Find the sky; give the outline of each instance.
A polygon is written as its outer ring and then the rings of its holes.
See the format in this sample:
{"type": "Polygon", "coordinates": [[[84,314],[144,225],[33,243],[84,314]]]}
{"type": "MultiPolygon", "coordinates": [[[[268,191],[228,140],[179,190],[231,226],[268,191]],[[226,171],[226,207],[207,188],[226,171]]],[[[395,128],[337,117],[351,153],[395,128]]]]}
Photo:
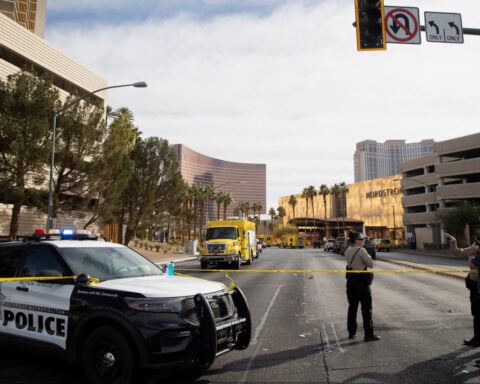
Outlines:
{"type": "MultiPolygon", "coordinates": [[[[365,140],[381,142],[400,139],[410,143],[428,139],[440,141],[479,132],[480,36],[464,35],[464,44],[431,43],[421,32],[421,44],[388,44],[386,51],[357,51],[356,41],[354,0],[75,0],[48,0],[45,40],[114,85],[145,81],[149,87],[112,89],[108,92],[107,103],[114,109],[126,107],[133,113],[136,125],[145,138],[154,136],[166,139],[171,144],[181,143],[202,154],[227,161],[267,164],[267,210],[278,207],[278,197],[301,193],[305,187],[354,182],[353,157],[358,142],[365,140]]],[[[480,28],[480,0],[393,0],[385,6],[416,7],[420,13],[420,24],[424,26],[424,12],[460,13],[463,28],[480,28]]]]}

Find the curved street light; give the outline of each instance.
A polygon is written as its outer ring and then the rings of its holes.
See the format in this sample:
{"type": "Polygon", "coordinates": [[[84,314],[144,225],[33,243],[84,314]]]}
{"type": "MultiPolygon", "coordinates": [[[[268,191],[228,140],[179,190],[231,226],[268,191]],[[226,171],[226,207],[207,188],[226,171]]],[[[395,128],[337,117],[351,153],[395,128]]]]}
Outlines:
{"type": "Polygon", "coordinates": [[[109,86],[98,89],[90,92],[80,97],[65,105],[61,108],[53,111],[52,141],[52,146],[50,166],[49,184],[48,199],[47,218],[46,227],[47,231],[52,229],[53,225],[52,220],[53,222],[52,214],[53,216],[53,174],[55,155],[56,127],[56,122],[57,116],[67,109],[78,103],[83,100],[92,95],[101,91],[114,88],[127,87],[135,87],[142,88],[147,87],[147,83],[142,81],[143,82],[136,82],[128,84],[109,86]]]}

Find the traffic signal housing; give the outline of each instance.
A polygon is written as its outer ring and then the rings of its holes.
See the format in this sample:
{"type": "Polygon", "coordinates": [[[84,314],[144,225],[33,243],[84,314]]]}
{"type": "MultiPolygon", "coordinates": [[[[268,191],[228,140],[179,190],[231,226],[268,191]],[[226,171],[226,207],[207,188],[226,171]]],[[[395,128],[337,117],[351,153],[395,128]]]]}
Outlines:
{"type": "Polygon", "coordinates": [[[369,50],[386,50],[386,42],[384,18],[384,0],[355,0],[356,21],[357,47],[358,51],[369,50]]]}

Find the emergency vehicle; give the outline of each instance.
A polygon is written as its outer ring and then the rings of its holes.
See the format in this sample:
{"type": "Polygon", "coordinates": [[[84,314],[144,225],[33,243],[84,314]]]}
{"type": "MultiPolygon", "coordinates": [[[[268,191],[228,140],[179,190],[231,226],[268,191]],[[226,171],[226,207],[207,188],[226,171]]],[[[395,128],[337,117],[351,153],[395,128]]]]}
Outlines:
{"type": "Polygon", "coordinates": [[[305,236],[292,234],[286,234],[281,236],[281,247],[284,248],[288,247],[293,248],[304,248],[305,242],[305,236]]]}
{"type": "Polygon", "coordinates": [[[257,235],[256,237],[259,239],[263,239],[263,243],[264,243],[266,247],[271,247],[273,243],[273,239],[271,235],[257,235]]]}
{"type": "Polygon", "coordinates": [[[201,253],[199,257],[201,268],[205,269],[210,265],[229,264],[235,269],[240,269],[240,265],[244,263],[249,265],[253,263],[254,258],[258,258],[256,243],[255,228],[255,223],[245,219],[234,218],[230,218],[225,220],[214,220],[209,222],[207,227],[204,244],[201,248],[201,253]]]}
{"type": "Polygon", "coordinates": [[[59,354],[70,361],[81,365],[89,383],[113,383],[126,384],[134,382],[144,370],[159,370],[163,372],[191,370],[200,373],[207,369],[216,358],[231,350],[243,350],[249,345],[251,334],[251,316],[245,296],[238,287],[227,288],[222,284],[201,279],[168,275],[158,266],[131,249],[120,244],[93,240],[49,240],[48,235],[44,238],[21,242],[0,243],[0,343],[1,347],[22,346],[28,350],[59,354]]]}

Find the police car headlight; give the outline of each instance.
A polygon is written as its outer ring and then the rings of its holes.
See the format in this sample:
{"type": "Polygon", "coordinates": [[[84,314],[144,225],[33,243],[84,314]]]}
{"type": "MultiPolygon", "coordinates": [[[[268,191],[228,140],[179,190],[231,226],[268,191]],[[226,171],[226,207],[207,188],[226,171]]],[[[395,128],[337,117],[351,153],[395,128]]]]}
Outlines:
{"type": "Polygon", "coordinates": [[[131,309],[139,311],[161,313],[178,313],[182,311],[183,305],[183,298],[126,298],[125,300],[127,304],[131,309]]]}

